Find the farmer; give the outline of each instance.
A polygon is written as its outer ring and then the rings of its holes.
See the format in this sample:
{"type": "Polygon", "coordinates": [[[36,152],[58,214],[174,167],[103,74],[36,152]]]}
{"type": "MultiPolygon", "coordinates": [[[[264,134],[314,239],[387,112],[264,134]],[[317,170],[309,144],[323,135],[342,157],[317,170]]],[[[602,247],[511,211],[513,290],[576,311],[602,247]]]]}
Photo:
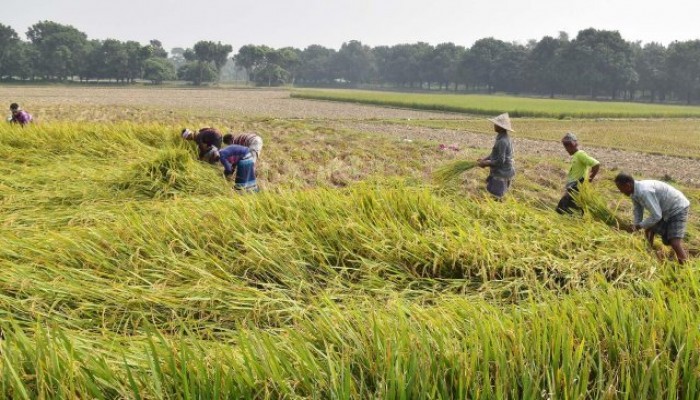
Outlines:
{"type": "Polygon", "coordinates": [[[572,210],[582,211],[571,195],[578,192],[578,187],[587,179],[592,182],[600,168],[600,162],[591,157],[584,151],[578,148],[577,138],[574,133],[568,132],[562,139],[562,143],[568,154],[572,156],[570,168],[567,177],[564,194],[557,205],[556,210],[559,214],[572,214],[572,210]]]}
{"type": "Polygon", "coordinates": [[[619,191],[631,198],[634,206],[634,230],[644,229],[646,239],[652,247],[655,234],[659,234],[664,244],[672,247],[680,264],[685,263],[688,257],[682,242],[685,234],[690,202],[679,190],[663,182],[655,180],[647,180],[635,181],[633,177],[624,173],[619,173],[614,180],[619,191]],[[648,211],[649,215],[646,219],[642,219],[644,210],[648,211]]]}
{"type": "Polygon", "coordinates": [[[260,155],[263,145],[263,141],[261,137],[255,133],[243,133],[235,135],[230,133],[223,136],[223,143],[227,145],[232,145],[232,144],[244,146],[249,148],[253,157],[253,161],[256,162],[260,155]]]}
{"type": "Polygon", "coordinates": [[[10,105],[10,109],[12,116],[8,121],[11,123],[15,123],[19,124],[23,126],[33,121],[33,117],[27,112],[21,109],[17,103],[13,103],[10,105]]]}
{"type": "Polygon", "coordinates": [[[224,174],[227,179],[231,179],[235,168],[234,188],[238,190],[251,191],[258,191],[255,175],[255,163],[252,152],[248,147],[232,144],[217,153],[224,168],[224,174]]]}
{"type": "Polygon", "coordinates": [[[504,113],[493,119],[487,119],[494,124],[494,129],[497,134],[491,154],[485,158],[477,160],[478,165],[483,168],[490,167],[490,173],[486,181],[487,183],[486,189],[490,193],[497,199],[501,200],[508,190],[515,173],[513,162],[513,148],[508,132],[516,132],[512,129],[508,113],[504,113]]]}
{"type": "Polygon", "coordinates": [[[213,157],[209,157],[214,153],[210,152],[213,148],[220,149],[222,144],[222,135],[217,129],[209,127],[205,127],[196,132],[190,130],[186,128],[182,130],[181,134],[183,139],[188,140],[194,140],[198,147],[199,151],[199,160],[211,163],[215,163],[219,160],[215,160],[213,157]]]}

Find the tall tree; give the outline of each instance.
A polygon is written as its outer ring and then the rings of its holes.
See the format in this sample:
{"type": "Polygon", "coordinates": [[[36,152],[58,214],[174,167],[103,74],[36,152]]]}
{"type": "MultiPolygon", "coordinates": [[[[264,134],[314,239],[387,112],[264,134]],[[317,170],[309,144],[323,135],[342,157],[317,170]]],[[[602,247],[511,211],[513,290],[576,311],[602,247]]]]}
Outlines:
{"type": "Polygon", "coordinates": [[[501,61],[503,54],[507,51],[508,45],[503,41],[492,38],[484,38],[476,41],[472,47],[466,53],[463,66],[470,78],[478,85],[486,86],[489,93],[492,93],[495,88],[495,72],[497,68],[497,64],[501,61]]]}
{"type": "Polygon", "coordinates": [[[548,93],[552,99],[556,92],[561,89],[562,74],[560,72],[561,62],[560,58],[562,49],[566,44],[561,39],[545,36],[534,46],[528,56],[528,60],[524,66],[526,76],[531,84],[532,89],[540,93],[548,93]]]}
{"type": "Polygon", "coordinates": [[[339,77],[354,85],[368,82],[372,79],[375,68],[372,52],[369,47],[355,40],[349,42],[343,43],[340,49],[336,54],[333,63],[339,77]]]}
{"type": "Polygon", "coordinates": [[[19,51],[19,38],[16,32],[11,27],[0,24],[0,80],[5,76],[12,76],[15,68],[12,64],[12,60],[19,51]]]}
{"type": "Polygon", "coordinates": [[[301,57],[298,75],[303,82],[323,83],[321,82],[330,83],[332,79],[331,70],[330,72],[331,65],[330,64],[335,52],[334,50],[318,45],[310,45],[301,52],[300,59],[301,57]]]}
{"type": "Polygon", "coordinates": [[[264,68],[267,62],[267,54],[274,50],[266,46],[258,46],[250,44],[252,45],[245,45],[240,48],[238,52],[233,58],[234,62],[239,66],[243,67],[246,70],[251,81],[256,81],[256,73],[260,70],[264,68]]]}
{"type": "Polygon", "coordinates": [[[172,63],[165,58],[159,57],[151,57],[144,62],[144,78],[150,80],[155,84],[160,84],[164,81],[169,80],[173,80],[177,77],[175,69],[172,63]]]}
{"type": "Polygon", "coordinates": [[[40,56],[36,67],[38,71],[48,79],[53,77],[61,80],[77,74],[79,65],[85,54],[87,39],[86,34],[69,25],[63,25],[49,21],[44,21],[33,25],[29,29],[27,33],[28,38],[36,47],[40,56]]]}
{"type": "Polygon", "coordinates": [[[679,96],[683,96],[688,104],[690,104],[694,95],[696,95],[700,89],[700,40],[691,40],[693,41],[675,42],[671,43],[668,49],[667,66],[669,75],[672,84],[679,96]]]}
{"type": "Polygon", "coordinates": [[[618,90],[624,88],[632,81],[638,78],[632,66],[632,54],[630,44],[623,39],[618,31],[597,30],[590,28],[579,32],[576,38],[572,42],[571,55],[575,63],[575,67],[583,82],[589,89],[592,97],[596,97],[599,91],[605,89],[609,90],[612,98],[616,98],[618,90]]]}
{"type": "Polygon", "coordinates": [[[650,101],[655,102],[657,95],[662,99],[665,97],[664,94],[668,89],[669,78],[667,68],[667,50],[663,45],[651,42],[643,46],[635,61],[635,69],[639,75],[639,86],[641,90],[648,90],[650,93],[650,101]]]}

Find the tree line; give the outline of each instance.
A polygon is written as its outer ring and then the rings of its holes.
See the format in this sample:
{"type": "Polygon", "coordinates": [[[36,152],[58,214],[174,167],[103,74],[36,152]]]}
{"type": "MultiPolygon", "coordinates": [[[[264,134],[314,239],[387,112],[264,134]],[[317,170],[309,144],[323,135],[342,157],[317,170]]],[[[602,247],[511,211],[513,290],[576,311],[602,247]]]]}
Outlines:
{"type": "Polygon", "coordinates": [[[26,33],[28,41],[22,41],[11,27],[0,24],[0,80],[8,80],[12,79],[58,81],[75,80],[84,81],[97,80],[111,80],[127,83],[133,82],[137,79],[145,79],[157,84],[167,80],[181,79],[197,84],[216,80],[229,55],[232,51],[232,46],[208,41],[200,41],[191,49],[176,49],[171,59],[159,40],[151,40],[146,46],[134,41],[123,42],[115,39],[97,40],[89,40],[86,34],[69,25],[64,25],[49,21],[42,21],[31,26],[26,33]]]}
{"type": "Polygon", "coordinates": [[[26,34],[28,41],[23,41],[12,28],[0,24],[0,80],[16,79],[73,80],[87,81],[108,79],[123,82],[146,79],[156,83],[177,79],[199,84],[218,80],[223,67],[232,60],[246,71],[248,80],[259,85],[365,86],[448,91],[525,93],[546,96],[581,96],[656,102],[683,101],[689,104],[700,97],[700,40],[677,41],[667,45],[625,41],[617,31],[583,29],[572,39],[565,33],[522,44],[487,38],[479,39],[469,48],[451,42],[432,45],[424,42],[371,47],[355,40],[346,42],[337,50],[313,44],[303,49],[288,47],[276,49],[263,45],[244,45],[229,59],[233,46],[201,40],[190,49],[174,48],[169,56],[157,39],[144,46],[134,41],[122,42],[114,39],[92,40],[72,26],[44,21],[31,26],[26,34]]]}

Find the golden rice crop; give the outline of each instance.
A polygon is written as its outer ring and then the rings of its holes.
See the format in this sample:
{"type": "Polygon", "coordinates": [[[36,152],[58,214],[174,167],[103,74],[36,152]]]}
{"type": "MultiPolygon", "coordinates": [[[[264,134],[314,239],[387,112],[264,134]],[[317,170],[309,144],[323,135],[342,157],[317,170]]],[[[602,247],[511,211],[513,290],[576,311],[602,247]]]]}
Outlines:
{"type": "Polygon", "coordinates": [[[433,174],[434,179],[438,184],[443,185],[453,182],[459,178],[461,174],[477,166],[476,162],[464,160],[459,160],[444,165],[436,169],[433,174]]]}
{"type": "MultiPolygon", "coordinates": [[[[657,260],[647,251],[643,238],[608,227],[604,218],[563,218],[525,197],[538,195],[544,204],[557,197],[558,176],[536,176],[548,185],[516,186],[506,202],[491,201],[467,183],[456,192],[436,191],[424,181],[440,153],[420,144],[399,144],[357,134],[316,129],[311,123],[274,121],[257,125],[267,134],[260,172],[269,189],[255,195],[235,195],[223,179],[219,167],[196,162],[194,148],[177,137],[178,124],[44,124],[22,130],[0,125],[0,326],[5,337],[0,342],[0,398],[348,398],[608,398],[619,393],[633,393],[641,398],[697,398],[700,390],[695,374],[699,367],[697,327],[700,323],[697,261],[682,267],[657,260]],[[335,171],[343,173],[343,185],[333,183],[335,171]]],[[[617,198],[599,189],[594,207],[617,198]]]]}

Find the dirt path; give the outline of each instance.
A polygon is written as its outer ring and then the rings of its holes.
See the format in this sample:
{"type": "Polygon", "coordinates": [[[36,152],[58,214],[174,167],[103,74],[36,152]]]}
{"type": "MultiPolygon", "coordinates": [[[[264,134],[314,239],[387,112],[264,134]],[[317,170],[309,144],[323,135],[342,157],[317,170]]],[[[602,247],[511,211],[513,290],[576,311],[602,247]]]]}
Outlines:
{"type": "MultiPolygon", "coordinates": [[[[630,172],[636,176],[651,179],[665,179],[669,177],[686,185],[700,188],[700,161],[693,159],[663,155],[659,155],[597,147],[585,147],[586,151],[597,159],[604,165],[606,170],[630,172]]],[[[356,131],[385,135],[399,139],[422,140],[446,144],[457,144],[463,148],[483,148],[485,156],[493,144],[494,137],[489,135],[446,129],[438,129],[405,125],[344,121],[339,124],[344,128],[356,131]]],[[[569,157],[558,142],[518,138],[515,133],[514,145],[517,154],[569,161],[569,157]]]]}

